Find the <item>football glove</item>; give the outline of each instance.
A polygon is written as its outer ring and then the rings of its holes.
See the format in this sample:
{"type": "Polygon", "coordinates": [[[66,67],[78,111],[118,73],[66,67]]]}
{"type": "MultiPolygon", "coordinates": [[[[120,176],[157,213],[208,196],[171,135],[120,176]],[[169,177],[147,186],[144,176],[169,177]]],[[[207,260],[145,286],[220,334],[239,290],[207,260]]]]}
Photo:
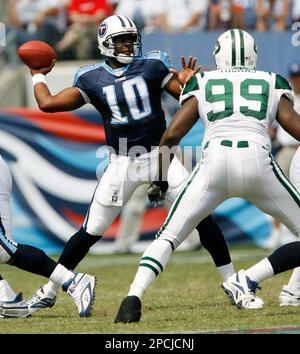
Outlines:
{"type": "Polygon", "coordinates": [[[154,181],[156,182],[152,182],[148,189],[148,196],[149,200],[155,207],[161,205],[162,205],[164,199],[168,188],[168,182],[166,181],[154,181]]]}

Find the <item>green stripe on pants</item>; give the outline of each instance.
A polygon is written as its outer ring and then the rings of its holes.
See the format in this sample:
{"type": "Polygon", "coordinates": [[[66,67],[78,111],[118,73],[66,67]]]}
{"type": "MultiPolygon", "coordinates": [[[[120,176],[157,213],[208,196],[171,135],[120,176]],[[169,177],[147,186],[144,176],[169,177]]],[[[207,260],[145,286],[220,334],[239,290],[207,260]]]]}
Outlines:
{"type": "Polygon", "coordinates": [[[297,190],[296,189],[290,182],[283,173],[271,154],[270,155],[271,161],[271,165],[274,172],[277,178],[283,186],[289,193],[295,201],[300,208],[300,196],[297,190]]]}
{"type": "Polygon", "coordinates": [[[191,183],[198,172],[200,167],[200,165],[199,163],[188,179],[182,189],[179,193],[172,206],[170,210],[167,218],[165,222],[159,231],[156,237],[157,238],[159,237],[166,227],[170,221],[178,206],[180,202],[188,187],[191,183]]]}

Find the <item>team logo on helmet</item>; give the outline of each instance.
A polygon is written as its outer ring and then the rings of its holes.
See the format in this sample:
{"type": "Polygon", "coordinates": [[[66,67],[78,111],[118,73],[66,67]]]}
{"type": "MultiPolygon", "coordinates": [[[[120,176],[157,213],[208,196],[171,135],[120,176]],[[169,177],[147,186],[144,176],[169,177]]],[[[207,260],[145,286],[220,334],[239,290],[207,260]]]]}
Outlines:
{"type": "Polygon", "coordinates": [[[99,26],[98,33],[100,37],[102,37],[106,34],[107,30],[107,25],[105,22],[103,23],[99,26]]]}
{"type": "Polygon", "coordinates": [[[220,50],[220,44],[218,40],[215,45],[213,53],[214,55],[218,53],[220,50]]]}

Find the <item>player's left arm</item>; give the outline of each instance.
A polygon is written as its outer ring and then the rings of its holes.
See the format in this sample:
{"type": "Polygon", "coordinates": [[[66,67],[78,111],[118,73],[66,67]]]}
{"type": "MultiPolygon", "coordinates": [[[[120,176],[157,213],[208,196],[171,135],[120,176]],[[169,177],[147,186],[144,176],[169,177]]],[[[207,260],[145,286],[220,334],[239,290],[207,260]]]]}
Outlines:
{"type": "Polygon", "coordinates": [[[170,71],[173,75],[164,88],[171,95],[178,100],[180,96],[182,88],[190,78],[200,71],[201,67],[200,66],[196,66],[196,58],[192,56],[189,56],[188,63],[186,64],[184,56],[181,56],[181,67],[182,65],[181,71],[177,71],[175,68],[171,68],[170,71]]]}
{"type": "Polygon", "coordinates": [[[174,156],[174,151],[170,154],[171,149],[179,144],[180,140],[190,131],[199,118],[198,107],[198,99],[194,96],[184,102],[182,106],[176,113],[169,126],[166,130],[161,139],[159,147],[159,159],[158,176],[159,180],[166,180],[167,173],[170,164],[174,156]]]}
{"type": "Polygon", "coordinates": [[[285,130],[296,139],[300,141],[300,115],[294,110],[293,105],[293,104],[288,98],[283,95],[280,99],[277,116],[277,119],[279,123],[283,128],[285,130]]]}

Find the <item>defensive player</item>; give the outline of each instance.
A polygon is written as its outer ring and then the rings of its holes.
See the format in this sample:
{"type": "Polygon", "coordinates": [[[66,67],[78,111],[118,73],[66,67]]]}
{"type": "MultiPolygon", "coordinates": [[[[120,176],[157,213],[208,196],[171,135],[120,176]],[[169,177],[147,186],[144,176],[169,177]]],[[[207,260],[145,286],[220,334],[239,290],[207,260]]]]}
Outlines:
{"type": "MultiPolygon", "coordinates": [[[[280,306],[300,306],[300,267],[294,268],[294,270],[289,280],[288,284],[284,285],[279,295],[279,302],[280,306]]],[[[290,169],[290,179],[293,184],[299,193],[300,190],[300,148],[298,148],[291,162],[290,169]]]]}
{"type": "MultiPolygon", "coordinates": [[[[12,183],[11,175],[5,161],[0,157],[0,264],[9,264],[32,273],[44,276],[52,280],[58,286],[62,286],[64,291],[71,295],[77,307],[80,316],[85,317],[89,315],[94,298],[93,290],[95,283],[95,277],[87,274],[75,274],[50,258],[41,250],[34,247],[16,243],[11,238],[11,217],[9,199],[12,183]]],[[[30,315],[27,303],[23,301],[21,295],[16,295],[7,284],[1,285],[0,317],[26,317],[30,315]]]]}
{"type": "MultiPolygon", "coordinates": [[[[188,81],[184,88],[180,99],[182,106],[161,139],[160,148],[159,181],[153,182],[150,188],[156,186],[156,201],[166,192],[167,185],[164,176],[169,167],[170,155],[167,151],[177,145],[182,137],[191,129],[200,116],[205,124],[205,135],[203,141],[203,156],[180,192],[156,238],[144,253],[138,270],[127,297],[123,300],[114,322],[138,322],[141,315],[141,298],[148,287],[165,267],[172,253],[196,225],[226,199],[233,197],[241,197],[256,205],[263,211],[280,219],[293,233],[300,234],[300,196],[294,187],[283,174],[270,153],[268,129],[273,120],[277,118],[280,125],[296,138],[300,140],[300,117],[293,109],[293,92],[288,82],[282,77],[273,73],[256,70],[257,50],[253,37],[245,31],[234,29],[222,34],[216,43],[214,53],[217,69],[211,72],[199,73],[188,81]]],[[[248,271],[232,275],[222,286],[237,307],[249,309],[263,307],[263,301],[254,295],[259,282],[269,277],[300,265],[300,242],[294,242],[282,247],[248,271]]],[[[152,198],[155,199],[152,188],[152,198]]]]}
{"type": "MultiPolygon", "coordinates": [[[[9,197],[11,186],[12,181],[11,176],[5,163],[0,156],[0,169],[2,172],[0,175],[0,207],[1,223],[5,231],[6,237],[11,238],[12,236],[12,231],[11,212],[9,206],[9,197]]],[[[22,294],[20,293],[16,294],[11,287],[7,281],[0,275],[0,302],[4,301],[17,302],[22,301],[22,294]]]]}
{"type": "MultiPolygon", "coordinates": [[[[190,58],[187,67],[184,62],[180,74],[173,69],[166,54],[159,51],[150,52],[142,56],[140,35],[131,19],[124,16],[114,15],[105,19],[98,29],[98,38],[100,53],[107,58],[103,63],[82,67],[76,74],[73,87],[69,87],[53,96],[49,91],[44,75],[51,71],[54,63],[48,68],[32,71],[35,97],[41,110],[51,112],[74,110],[90,102],[103,117],[107,143],[111,151],[109,165],[96,188],[82,227],[67,243],[58,262],[73,270],[88,252],[90,247],[97,242],[119,213],[134,191],[142,184],[150,184],[156,175],[157,167],[158,144],[166,128],[164,113],[161,107],[161,96],[163,89],[178,99],[181,91],[180,82],[185,83],[187,79],[196,73],[195,60],[190,58]]],[[[209,215],[196,228],[201,236],[201,243],[211,253],[222,279],[226,279],[234,272],[226,243],[220,230],[209,215]]],[[[27,301],[31,312],[54,304],[58,288],[56,284],[50,282],[41,288],[27,301]]],[[[170,170],[169,181],[170,187],[165,199],[172,203],[188,175],[187,171],[175,156],[170,170]]]]}

